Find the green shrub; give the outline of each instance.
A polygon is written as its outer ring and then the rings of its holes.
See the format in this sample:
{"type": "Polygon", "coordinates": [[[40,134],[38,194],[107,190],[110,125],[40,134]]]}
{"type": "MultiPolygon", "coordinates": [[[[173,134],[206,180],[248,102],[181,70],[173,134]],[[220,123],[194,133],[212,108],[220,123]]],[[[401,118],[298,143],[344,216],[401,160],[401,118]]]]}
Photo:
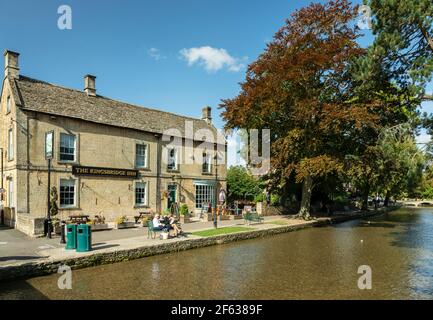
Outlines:
{"type": "Polygon", "coordinates": [[[180,215],[185,216],[189,216],[189,210],[187,205],[186,204],[182,204],[179,210],[180,214],[180,215]]]}
{"type": "Polygon", "coordinates": [[[266,195],[262,193],[257,195],[256,194],[254,201],[257,202],[266,202],[266,195]]]}
{"type": "Polygon", "coordinates": [[[274,206],[279,206],[280,204],[280,196],[275,194],[272,194],[271,197],[271,205],[274,206]]]}

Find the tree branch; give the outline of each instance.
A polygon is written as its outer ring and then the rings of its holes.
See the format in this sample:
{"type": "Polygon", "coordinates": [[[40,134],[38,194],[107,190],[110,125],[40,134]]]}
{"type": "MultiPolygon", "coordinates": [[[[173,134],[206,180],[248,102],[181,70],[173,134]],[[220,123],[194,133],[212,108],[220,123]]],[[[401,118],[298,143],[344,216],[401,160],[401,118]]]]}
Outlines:
{"type": "Polygon", "coordinates": [[[423,35],[423,36],[427,42],[429,47],[433,53],[433,39],[429,34],[427,30],[422,26],[420,26],[420,29],[423,35]]]}
{"type": "Polygon", "coordinates": [[[433,101],[433,95],[424,95],[421,99],[421,100],[426,101],[433,101]]]}

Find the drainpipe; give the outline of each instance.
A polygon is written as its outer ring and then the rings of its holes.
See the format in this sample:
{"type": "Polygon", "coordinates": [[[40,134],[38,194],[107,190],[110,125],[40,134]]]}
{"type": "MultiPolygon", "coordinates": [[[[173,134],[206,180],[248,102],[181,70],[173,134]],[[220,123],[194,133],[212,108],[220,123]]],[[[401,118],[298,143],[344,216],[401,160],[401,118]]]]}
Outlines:
{"type": "Polygon", "coordinates": [[[161,210],[161,165],[162,161],[161,156],[162,158],[162,152],[161,135],[154,135],[157,139],[157,171],[156,192],[156,213],[160,214],[161,210]]]}

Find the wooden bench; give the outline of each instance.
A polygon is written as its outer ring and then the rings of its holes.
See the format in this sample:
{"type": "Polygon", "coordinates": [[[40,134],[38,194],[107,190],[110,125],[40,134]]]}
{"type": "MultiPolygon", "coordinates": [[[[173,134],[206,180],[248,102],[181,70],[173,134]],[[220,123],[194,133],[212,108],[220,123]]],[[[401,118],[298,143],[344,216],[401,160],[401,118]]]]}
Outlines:
{"type": "Polygon", "coordinates": [[[139,223],[140,219],[147,215],[150,215],[150,213],[146,212],[139,212],[139,215],[138,216],[134,216],[135,222],[136,224],[139,223]]]}
{"type": "Polygon", "coordinates": [[[250,224],[251,222],[255,222],[262,223],[264,222],[264,218],[260,216],[257,212],[248,212],[244,214],[244,219],[245,223],[250,224]]]}

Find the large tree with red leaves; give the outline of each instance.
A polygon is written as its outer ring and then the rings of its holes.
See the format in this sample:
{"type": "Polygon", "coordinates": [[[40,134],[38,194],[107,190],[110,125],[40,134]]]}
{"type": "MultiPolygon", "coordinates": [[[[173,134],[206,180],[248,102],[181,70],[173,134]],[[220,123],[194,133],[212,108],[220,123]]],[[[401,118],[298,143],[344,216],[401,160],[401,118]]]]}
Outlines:
{"type": "Polygon", "coordinates": [[[237,97],[221,101],[222,115],[227,122],[226,128],[261,129],[271,129],[271,154],[272,176],[275,182],[282,185],[293,173],[298,183],[302,183],[302,199],[299,215],[307,219],[309,218],[311,196],[317,180],[333,174],[339,174],[345,170],[346,155],[356,151],[357,146],[355,140],[371,129],[374,132],[379,120],[377,113],[371,105],[354,96],[352,70],[352,61],[366,52],[358,46],[356,40],[360,34],[352,22],[357,14],[357,8],[352,6],[345,0],[337,0],[322,4],[312,4],[293,13],[286,23],[277,33],[262,55],[248,67],[246,79],[241,85],[241,92],[237,97]]]}

